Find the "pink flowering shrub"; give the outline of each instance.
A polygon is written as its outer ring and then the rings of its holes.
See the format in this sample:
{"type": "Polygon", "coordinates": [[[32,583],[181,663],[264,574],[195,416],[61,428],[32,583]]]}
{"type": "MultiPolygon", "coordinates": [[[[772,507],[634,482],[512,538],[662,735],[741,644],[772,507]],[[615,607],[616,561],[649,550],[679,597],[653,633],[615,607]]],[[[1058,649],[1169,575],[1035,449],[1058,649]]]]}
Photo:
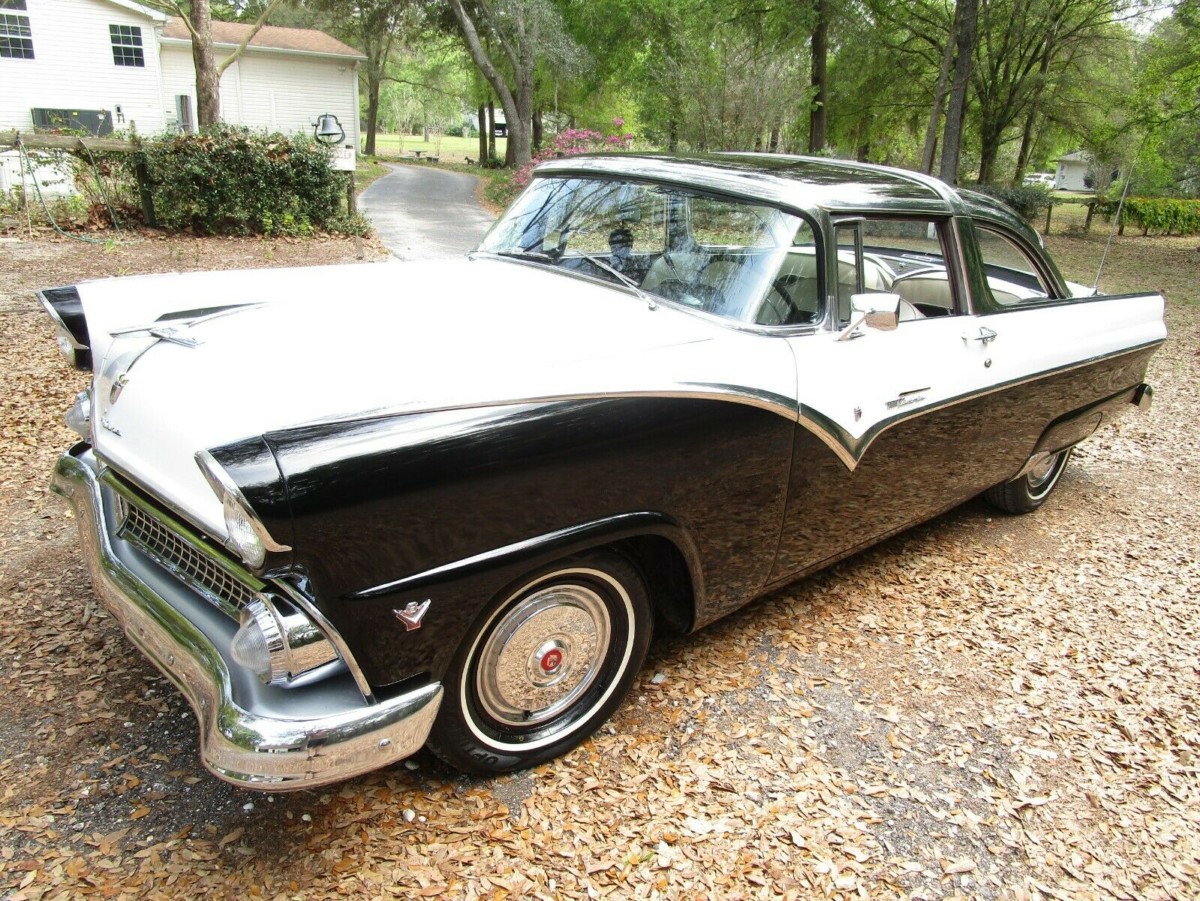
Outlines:
{"type": "MultiPolygon", "coordinates": [[[[589,153],[626,151],[632,148],[635,138],[633,133],[616,133],[605,135],[595,130],[570,128],[559,133],[533,157],[530,163],[515,171],[510,178],[499,184],[497,190],[489,193],[495,201],[506,205],[529,183],[533,169],[540,163],[552,159],[589,153]]],[[[614,127],[619,128],[624,125],[624,120],[618,117],[613,119],[614,127]]]]}

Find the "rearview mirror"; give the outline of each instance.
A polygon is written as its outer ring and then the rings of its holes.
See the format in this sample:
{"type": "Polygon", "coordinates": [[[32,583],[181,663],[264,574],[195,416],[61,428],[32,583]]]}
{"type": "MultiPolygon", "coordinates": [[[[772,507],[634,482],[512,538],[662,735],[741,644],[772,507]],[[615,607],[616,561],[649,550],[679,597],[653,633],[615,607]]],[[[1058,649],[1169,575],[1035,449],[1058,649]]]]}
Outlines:
{"type": "Polygon", "coordinates": [[[891,331],[898,327],[901,298],[898,294],[888,293],[865,293],[852,295],[850,299],[852,317],[861,316],[860,323],[881,331],[891,331]]]}

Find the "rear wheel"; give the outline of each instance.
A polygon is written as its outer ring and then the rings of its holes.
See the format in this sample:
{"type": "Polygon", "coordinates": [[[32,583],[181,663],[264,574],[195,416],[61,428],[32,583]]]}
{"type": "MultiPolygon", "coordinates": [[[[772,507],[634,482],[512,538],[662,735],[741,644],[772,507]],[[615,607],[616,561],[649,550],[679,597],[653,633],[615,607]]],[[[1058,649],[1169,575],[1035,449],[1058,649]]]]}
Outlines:
{"type": "Polygon", "coordinates": [[[1002,483],[986,491],[984,496],[991,504],[1008,513],[1017,514],[1030,512],[1040,507],[1057,484],[1074,448],[1066,448],[1042,461],[1027,473],[1013,480],[1002,483]]]}
{"type": "Polygon", "coordinates": [[[494,604],[466,637],[445,679],[443,702],[429,739],[429,748],[450,765],[472,772],[498,773],[531,766],[560,755],[583,741],[618,707],[644,661],[652,631],[651,607],[644,583],[635,566],[615,552],[605,550],[574,557],[530,575],[494,604]]]}

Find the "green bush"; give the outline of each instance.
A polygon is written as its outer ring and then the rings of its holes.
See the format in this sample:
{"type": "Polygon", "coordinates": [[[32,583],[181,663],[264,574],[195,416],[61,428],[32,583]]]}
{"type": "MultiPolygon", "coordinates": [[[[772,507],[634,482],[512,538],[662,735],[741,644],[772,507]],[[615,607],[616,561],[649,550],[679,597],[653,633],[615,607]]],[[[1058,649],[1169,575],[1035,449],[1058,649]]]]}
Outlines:
{"type": "Polygon", "coordinates": [[[198,233],[256,234],[306,236],[318,231],[332,231],[349,222],[341,208],[345,180],[331,169],[329,149],[308,138],[258,132],[239,127],[219,126],[199,134],[166,135],[146,140],[140,154],[126,154],[125,164],[131,168],[144,161],[152,188],[156,219],[166,229],[190,229],[198,233]]]}
{"type": "MultiPolygon", "coordinates": [[[[1143,235],[1148,235],[1150,231],[1167,235],[1187,236],[1200,234],[1200,199],[1127,197],[1122,208],[1119,225],[1122,231],[1127,224],[1142,228],[1143,235]]],[[[1119,199],[1106,199],[1097,202],[1096,209],[1108,222],[1116,215],[1119,199]]]]}
{"type": "Polygon", "coordinates": [[[1052,201],[1052,196],[1048,188],[1042,185],[1009,186],[1005,185],[978,185],[972,189],[1002,202],[1018,215],[1027,221],[1034,222],[1052,201]]]}

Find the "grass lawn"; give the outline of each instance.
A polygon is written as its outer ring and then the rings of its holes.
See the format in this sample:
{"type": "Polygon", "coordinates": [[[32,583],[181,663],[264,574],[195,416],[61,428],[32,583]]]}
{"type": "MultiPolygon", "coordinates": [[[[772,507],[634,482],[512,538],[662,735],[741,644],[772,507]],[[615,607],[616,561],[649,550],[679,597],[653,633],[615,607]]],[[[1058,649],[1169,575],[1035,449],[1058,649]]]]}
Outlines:
{"type": "MultiPolygon", "coordinates": [[[[419,151],[424,156],[438,156],[440,163],[452,163],[465,164],[468,157],[477,163],[479,158],[479,149],[478,138],[446,135],[431,135],[429,141],[424,141],[421,135],[376,134],[376,150],[378,156],[408,159],[416,159],[415,151],[419,151]]],[[[506,147],[506,138],[496,138],[496,155],[503,160],[506,147]]]]}

